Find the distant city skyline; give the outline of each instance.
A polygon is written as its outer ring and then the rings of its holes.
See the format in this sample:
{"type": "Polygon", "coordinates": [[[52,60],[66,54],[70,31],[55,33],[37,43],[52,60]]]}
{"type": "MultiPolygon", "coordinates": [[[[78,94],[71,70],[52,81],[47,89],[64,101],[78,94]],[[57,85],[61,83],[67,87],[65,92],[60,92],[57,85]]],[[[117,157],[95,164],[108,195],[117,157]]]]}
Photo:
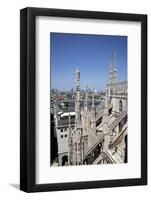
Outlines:
{"type": "Polygon", "coordinates": [[[98,91],[105,91],[106,85],[108,81],[109,75],[109,64],[111,59],[114,60],[114,51],[116,48],[117,58],[117,81],[123,81],[127,80],[127,36],[122,36],[100,35],[79,34],[61,33],[50,33],[50,65],[51,69],[50,71],[51,81],[50,85],[51,89],[56,89],[60,91],[70,91],[73,87],[75,90],[75,71],[78,67],[80,70],[80,89],[85,91],[86,87],[91,89],[95,88],[98,91]]]}

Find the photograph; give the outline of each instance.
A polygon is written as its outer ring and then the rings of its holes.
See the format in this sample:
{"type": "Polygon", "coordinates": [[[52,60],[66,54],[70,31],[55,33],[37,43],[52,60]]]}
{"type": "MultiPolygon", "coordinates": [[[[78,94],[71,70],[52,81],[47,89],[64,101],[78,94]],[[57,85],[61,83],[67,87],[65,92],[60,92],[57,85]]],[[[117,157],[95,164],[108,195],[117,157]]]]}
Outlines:
{"type": "Polygon", "coordinates": [[[147,72],[147,15],[143,14],[95,11],[45,8],[28,7],[21,10],[20,47],[20,106],[21,110],[20,115],[20,190],[27,192],[37,192],[71,190],[99,188],[121,187],[147,185],[147,72]]]}
{"type": "Polygon", "coordinates": [[[50,117],[50,167],[65,166],[88,165],[119,164],[124,164],[128,163],[128,94],[127,69],[128,67],[127,56],[128,36],[124,35],[100,35],[90,34],[50,32],[50,117]]]}

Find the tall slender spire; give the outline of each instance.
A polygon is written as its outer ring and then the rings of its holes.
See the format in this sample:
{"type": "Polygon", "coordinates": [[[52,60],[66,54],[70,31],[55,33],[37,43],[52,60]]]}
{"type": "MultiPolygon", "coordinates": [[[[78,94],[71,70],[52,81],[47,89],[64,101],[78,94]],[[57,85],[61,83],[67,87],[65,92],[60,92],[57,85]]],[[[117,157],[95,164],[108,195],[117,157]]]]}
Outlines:
{"type": "Polygon", "coordinates": [[[94,110],[95,105],[94,104],[94,90],[93,88],[92,99],[92,109],[94,110]]]}
{"type": "Polygon", "coordinates": [[[88,108],[88,95],[87,88],[86,86],[86,91],[84,103],[84,111],[87,112],[88,108]]]}
{"type": "Polygon", "coordinates": [[[113,81],[114,79],[113,83],[116,84],[117,78],[117,53],[115,48],[114,53],[114,58],[113,71],[113,81]]]}
{"type": "Polygon", "coordinates": [[[80,111],[80,71],[78,68],[76,71],[76,75],[75,73],[76,77],[76,92],[75,107],[75,128],[77,129],[81,127],[81,123],[80,120],[81,122],[80,111]]]}
{"type": "Polygon", "coordinates": [[[112,85],[113,83],[113,68],[112,59],[110,59],[109,70],[109,84],[112,85]]]}
{"type": "Polygon", "coordinates": [[[80,71],[78,68],[75,73],[76,85],[76,89],[75,106],[75,126],[74,133],[72,137],[73,138],[72,142],[73,146],[72,153],[72,164],[75,165],[79,165],[83,163],[83,134],[81,120],[81,116],[80,99],[80,71]]]}
{"type": "Polygon", "coordinates": [[[111,85],[116,84],[117,78],[117,53],[115,48],[114,53],[114,58],[112,63],[112,59],[110,60],[109,69],[109,84],[111,85]]]}
{"type": "Polygon", "coordinates": [[[94,94],[94,90],[93,88],[92,99],[92,121],[91,119],[92,123],[92,128],[95,135],[96,132],[96,128],[95,115],[95,107],[94,94]]]}
{"type": "Polygon", "coordinates": [[[114,54],[114,58],[113,71],[113,91],[114,95],[116,92],[116,88],[117,76],[117,62],[116,55],[117,57],[116,50],[115,48],[114,54]]]}

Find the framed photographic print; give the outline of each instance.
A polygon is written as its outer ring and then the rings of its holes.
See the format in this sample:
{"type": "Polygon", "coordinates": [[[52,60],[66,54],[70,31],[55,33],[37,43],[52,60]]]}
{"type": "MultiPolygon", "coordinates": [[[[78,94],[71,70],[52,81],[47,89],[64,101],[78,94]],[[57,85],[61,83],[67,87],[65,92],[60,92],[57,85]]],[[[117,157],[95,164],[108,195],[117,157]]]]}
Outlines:
{"type": "Polygon", "coordinates": [[[98,188],[143,185],[147,185],[147,16],[140,14],[131,14],[68,10],[40,8],[26,8],[21,10],[20,15],[20,128],[20,189],[27,192],[98,188]]]}

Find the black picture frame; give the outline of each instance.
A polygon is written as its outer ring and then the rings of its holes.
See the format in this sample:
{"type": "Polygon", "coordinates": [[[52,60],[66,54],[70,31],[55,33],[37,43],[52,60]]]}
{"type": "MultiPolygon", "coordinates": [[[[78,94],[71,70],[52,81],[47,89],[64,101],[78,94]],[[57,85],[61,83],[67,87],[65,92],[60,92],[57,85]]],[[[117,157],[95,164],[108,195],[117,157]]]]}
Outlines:
{"type": "Polygon", "coordinates": [[[37,8],[28,7],[21,10],[20,13],[20,190],[27,192],[35,192],[52,191],[63,190],[86,189],[94,188],[117,187],[125,186],[142,185],[147,185],[147,15],[139,14],[128,14],[120,13],[102,12],[69,10],[59,9],[37,8]],[[141,22],[141,90],[141,178],[124,179],[116,180],[102,180],[96,181],[80,182],[40,184],[36,184],[35,180],[36,176],[35,171],[36,171],[35,154],[36,153],[35,146],[36,129],[35,128],[35,113],[36,109],[35,104],[36,99],[35,90],[36,86],[35,82],[36,78],[35,71],[36,73],[35,56],[35,29],[35,20],[37,16],[48,16],[61,17],[72,18],[95,19],[128,21],[133,22],[141,22]]]}

